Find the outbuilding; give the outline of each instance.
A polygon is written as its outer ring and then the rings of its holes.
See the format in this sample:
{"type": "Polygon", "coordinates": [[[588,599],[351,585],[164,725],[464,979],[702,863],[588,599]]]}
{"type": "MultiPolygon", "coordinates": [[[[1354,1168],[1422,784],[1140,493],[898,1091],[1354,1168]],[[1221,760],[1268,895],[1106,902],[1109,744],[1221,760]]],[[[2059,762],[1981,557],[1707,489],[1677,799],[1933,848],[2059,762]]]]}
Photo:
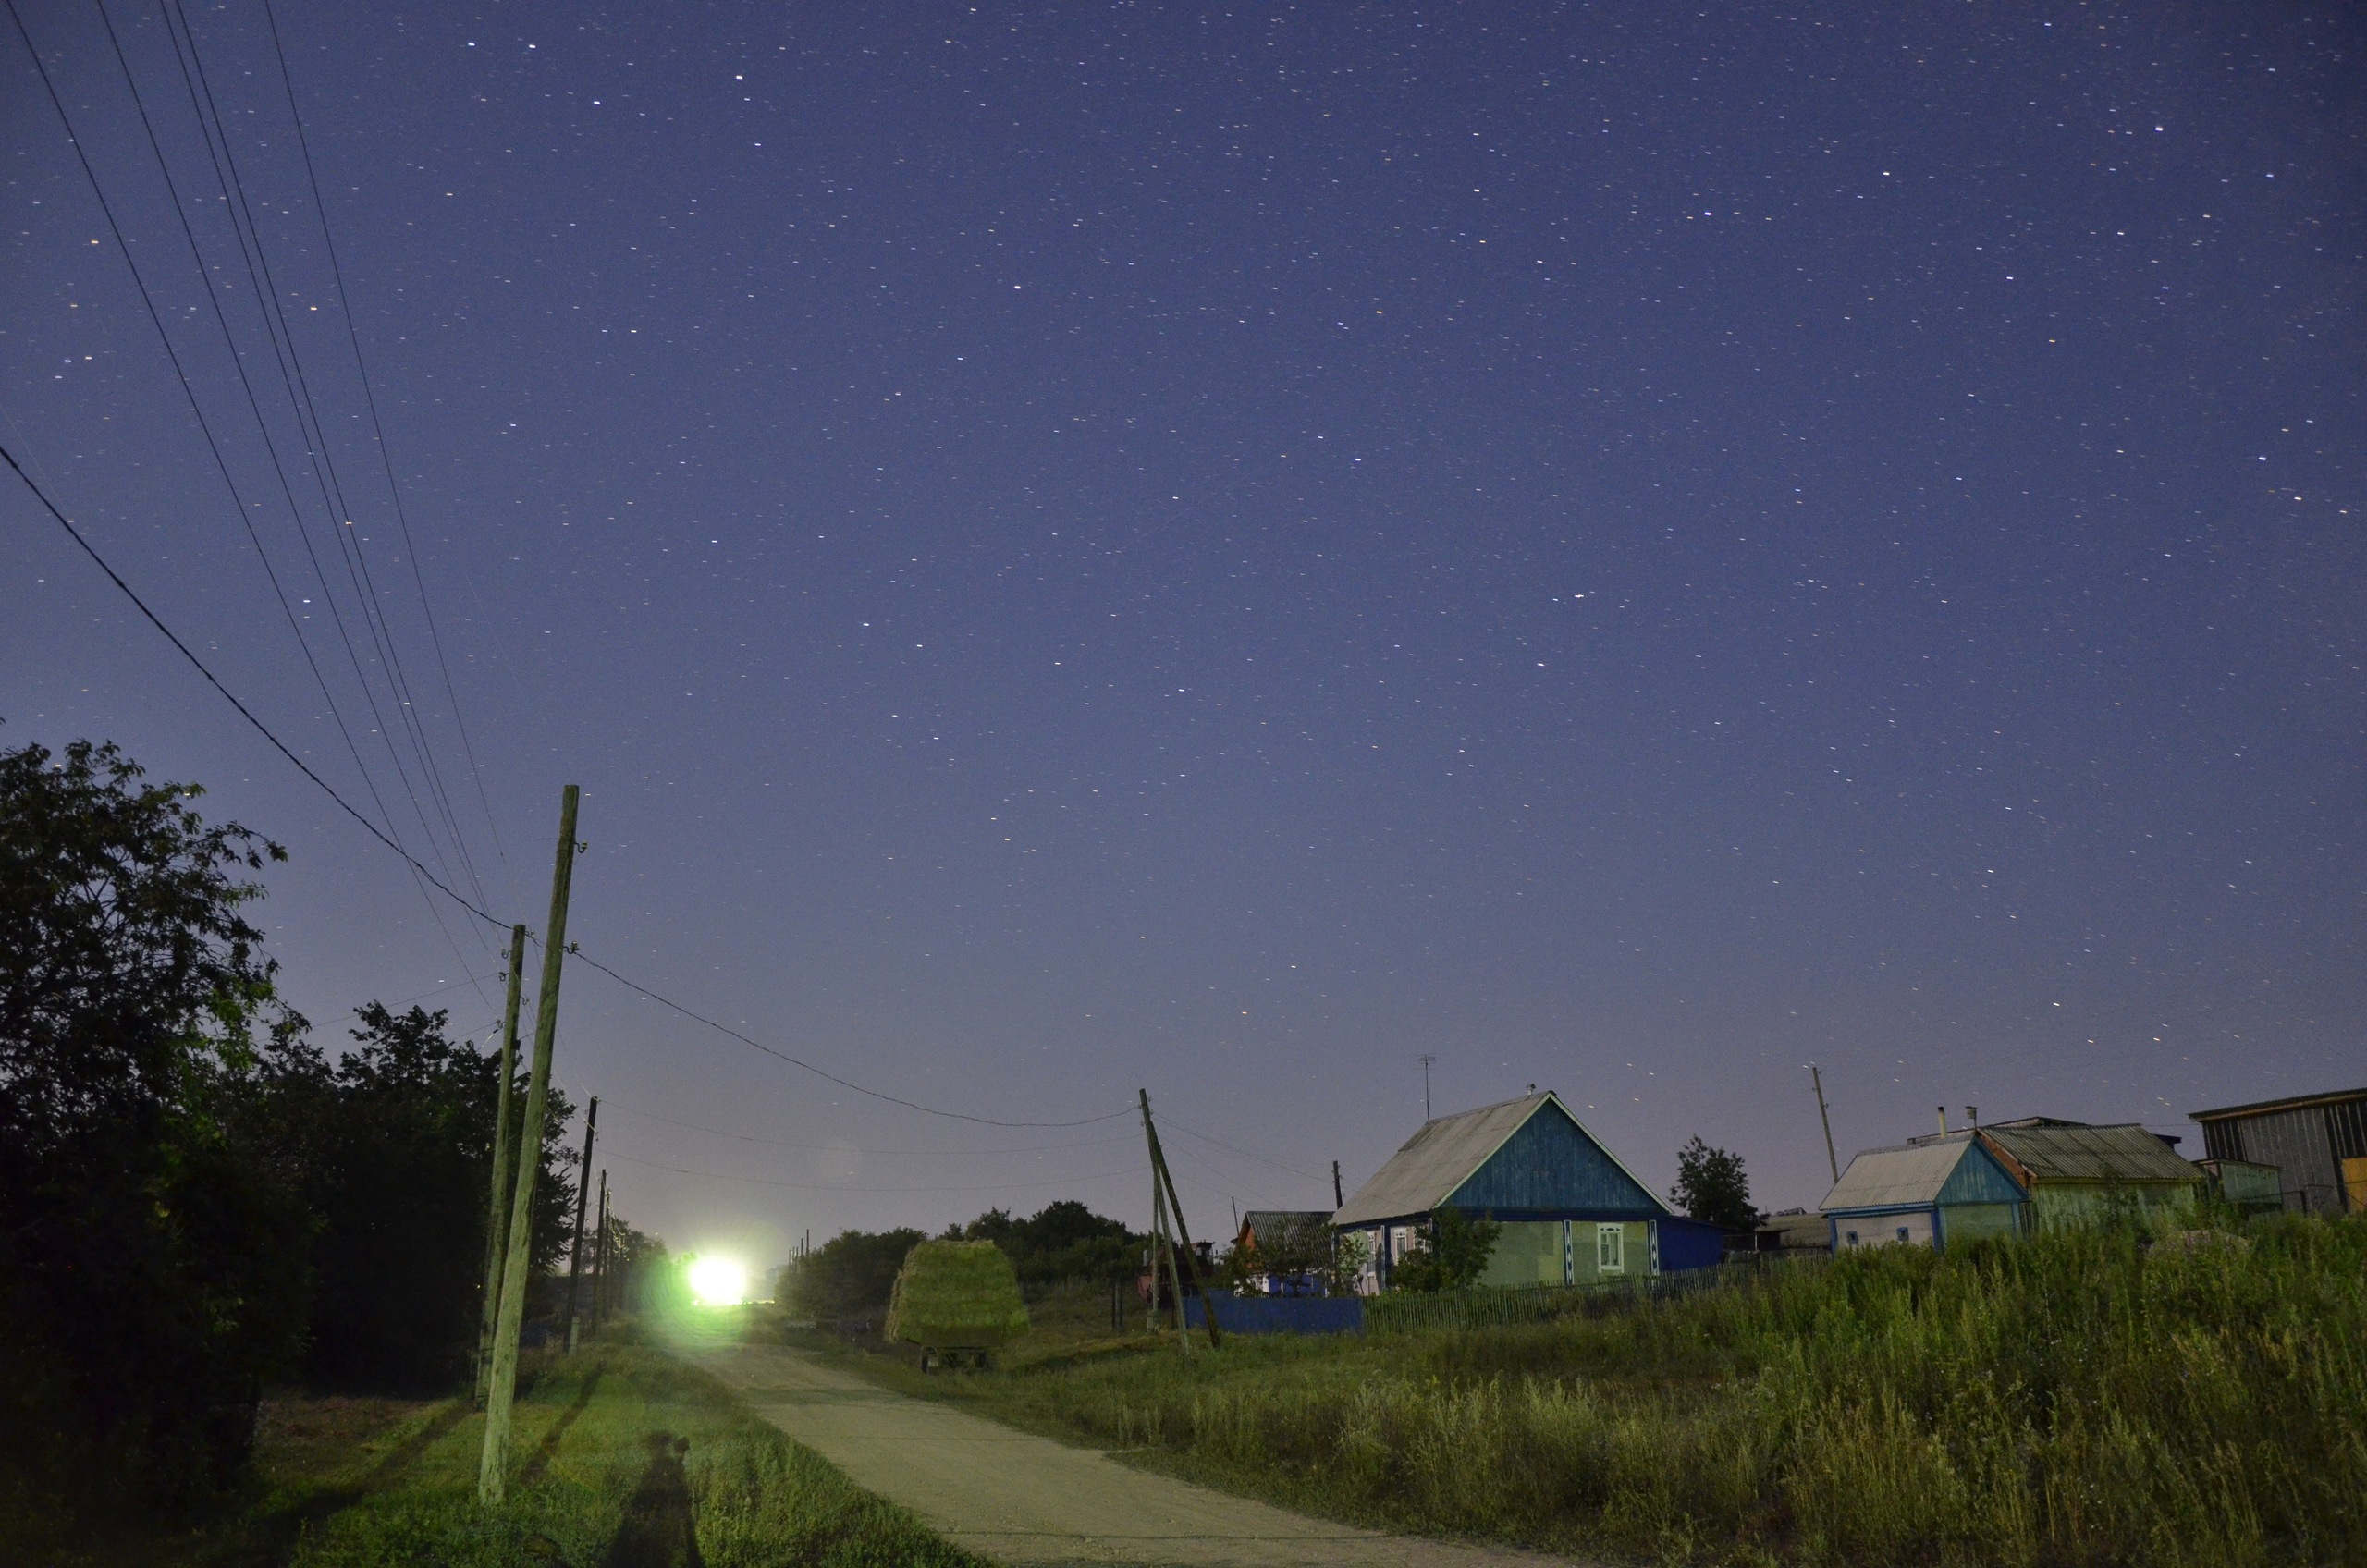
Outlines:
{"type": "Polygon", "coordinates": [[[1977,1134],[2029,1195],[2031,1225],[2038,1230],[2081,1228],[2123,1214],[2132,1217],[2190,1214],[2203,1173],[2179,1156],[2165,1138],[2138,1124],[2091,1125],[2049,1119],[2031,1119],[1981,1125],[1977,1134]]]}
{"type": "Polygon", "coordinates": [[[1578,1121],[1558,1096],[1550,1091],[1429,1121],[1331,1217],[1334,1230],[1364,1237],[1368,1258],[1360,1288],[1368,1293],[1385,1288],[1395,1262],[1420,1243],[1433,1214],[1450,1207],[1502,1227],[1481,1284],[1494,1286],[1597,1284],[1715,1265],[1723,1253],[1720,1229],[1677,1216],[1578,1121]]]}
{"type": "Polygon", "coordinates": [[[1858,1152],[1821,1207],[1835,1253],[1884,1244],[1919,1245],[1944,1251],[1949,1243],[1988,1236],[2019,1236],[2029,1226],[2026,1192],[1997,1157],[1975,1133],[1966,1131],[1915,1140],[1906,1145],[1858,1152]]]}
{"type": "Polygon", "coordinates": [[[2215,1161],[2237,1161],[2277,1167],[2282,1207],[2299,1212],[2333,1214],[2367,1212],[2367,1088],[2246,1104],[2190,1113],[2203,1128],[2206,1158],[2215,1161]]]}

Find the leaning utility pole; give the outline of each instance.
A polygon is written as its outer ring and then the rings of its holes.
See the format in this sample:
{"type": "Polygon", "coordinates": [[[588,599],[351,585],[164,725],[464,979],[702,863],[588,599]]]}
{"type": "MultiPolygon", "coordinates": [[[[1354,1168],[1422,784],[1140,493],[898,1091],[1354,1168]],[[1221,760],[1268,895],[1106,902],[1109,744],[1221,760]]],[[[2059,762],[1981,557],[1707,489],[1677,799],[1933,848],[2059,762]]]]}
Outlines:
{"type": "Polygon", "coordinates": [[[599,1173],[599,1190],[596,1209],[597,1216],[593,1268],[591,1313],[593,1327],[595,1333],[605,1318],[606,1264],[608,1243],[608,1213],[607,1172],[604,1167],[599,1173]]]}
{"type": "Polygon", "coordinates": [[[521,977],[527,927],[513,925],[509,962],[487,1226],[487,1241],[480,1336],[475,1365],[474,1403],[481,1409],[485,1402],[502,1269],[507,1253],[507,1231],[513,1152],[510,1143],[511,1095],[515,1076],[521,977]]]}
{"type": "Polygon", "coordinates": [[[582,1270],[584,1232],[590,1188],[598,1098],[594,1095],[589,1101],[578,1186],[576,1220],[571,1249],[564,1341],[567,1351],[573,1352],[578,1345],[578,1288],[582,1270]]]}
{"type": "Polygon", "coordinates": [[[503,1501],[520,1339],[531,1255],[532,1201],[542,1144],[569,905],[580,789],[572,784],[564,786],[550,909],[546,927],[533,1064],[521,1133],[486,1406],[487,1418],[480,1467],[480,1503],[495,1507],[503,1501]]]}
{"type": "Polygon", "coordinates": [[[1331,1163],[1331,1178],[1335,1201],[1335,1212],[1345,1206],[1343,1194],[1339,1161],[1335,1159],[1331,1163]]]}
{"type": "Polygon", "coordinates": [[[1821,1073],[1816,1064],[1811,1063],[1812,1080],[1828,1151],[1828,1161],[1833,1182],[1837,1185],[1839,1177],[1837,1159],[1830,1128],[1829,1114],[1821,1085],[1821,1073]]]}
{"type": "MultiPolygon", "coordinates": [[[[1168,1208],[1173,1219],[1183,1268],[1189,1276],[1193,1289],[1202,1299],[1211,1349],[1221,1349],[1221,1331],[1212,1296],[1203,1285],[1172,1179],[1153,1125],[1146,1090],[1140,1090],[1140,1106],[1156,1181],[1163,1182],[1168,1208]]],[[[1183,1299],[1179,1292],[1177,1306],[1179,1326],[1183,1319],[1183,1299]]]]}

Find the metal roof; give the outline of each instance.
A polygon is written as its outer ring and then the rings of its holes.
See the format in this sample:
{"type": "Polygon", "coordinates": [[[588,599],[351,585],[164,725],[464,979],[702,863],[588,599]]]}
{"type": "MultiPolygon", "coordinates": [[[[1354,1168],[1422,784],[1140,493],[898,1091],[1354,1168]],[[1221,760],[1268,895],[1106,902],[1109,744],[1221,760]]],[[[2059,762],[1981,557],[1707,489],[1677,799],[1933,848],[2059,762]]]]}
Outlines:
{"type": "Polygon", "coordinates": [[[1241,1213],[1241,1231],[1254,1235],[1262,1231],[1269,1234],[1295,1224],[1324,1225],[1331,1219],[1330,1211],[1301,1211],[1252,1209],[1241,1213]]]}
{"type": "Polygon", "coordinates": [[[2140,1124],[2108,1126],[1982,1127],[1979,1132],[2007,1161],[2016,1177],[2024,1182],[2191,1182],[2198,1179],[2195,1168],[2140,1124]]]}
{"type": "Polygon", "coordinates": [[[2198,1121],[2302,1109],[2367,1099],[2367,1087],[2347,1091],[2338,1091],[2238,1105],[2214,1109],[2200,1110],[2189,1113],[2191,1119],[2198,1121]]]}
{"type": "MultiPolygon", "coordinates": [[[[1549,1103],[1632,1182],[1635,1175],[1574,1116],[1551,1090],[1427,1121],[1331,1218],[1331,1224],[1341,1226],[1400,1219],[1434,1212],[1538,1111],[1549,1103]]],[[[1658,1201],[1650,1188],[1637,1182],[1648,1198],[1658,1201]]]]}
{"type": "Polygon", "coordinates": [[[1933,1204],[1970,1145],[1969,1133],[1957,1133],[1902,1146],[1868,1150],[1858,1154],[1820,1207],[1821,1212],[1933,1204]]]}

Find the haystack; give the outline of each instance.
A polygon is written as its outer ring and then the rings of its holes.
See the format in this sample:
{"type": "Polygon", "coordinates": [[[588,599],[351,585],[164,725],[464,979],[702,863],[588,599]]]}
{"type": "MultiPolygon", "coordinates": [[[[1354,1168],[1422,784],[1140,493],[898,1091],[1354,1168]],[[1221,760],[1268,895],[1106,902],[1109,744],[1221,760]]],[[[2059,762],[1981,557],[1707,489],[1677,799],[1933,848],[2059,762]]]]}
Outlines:
{"type": "Polygon", "coordinates": [[[1030,1320],[1012,1266],[1005,1254],[991,1242],[925,1241],[910,1251],[896,1280],[885,1324],[886,1337],[932,1349],[987,1350],[1026,1333],[1030,1320]]]}

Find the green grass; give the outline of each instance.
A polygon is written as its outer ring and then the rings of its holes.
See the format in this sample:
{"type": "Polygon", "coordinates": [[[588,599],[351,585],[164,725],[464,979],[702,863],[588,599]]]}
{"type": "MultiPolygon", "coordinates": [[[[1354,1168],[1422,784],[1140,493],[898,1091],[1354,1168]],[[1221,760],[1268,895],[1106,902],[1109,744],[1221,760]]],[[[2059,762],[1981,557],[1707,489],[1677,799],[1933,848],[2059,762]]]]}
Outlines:
{"type": "Polygon", "coordinates": [[[894,1378],[1035,1427],[1151,1455],[1201,1478],[1370,1524],[1670,1562],[2051,1565],[2367,1564],[2367,1222],[2281,1219],[2203,1243],[2143,1245],[2132,1232],[2060,1234],[1951,1253],[1884,1248],[1613,1310],[1564,1294],[1559,1317],[1522,1305],[1531,1320],[1410,1328],[1385,1314],[1362,1340],[1230,1339],[1220,1354],[1086,1336],[1014,1349],[1003,1371],[956,1378],[894,1378]]]}
{"type": "Polygon", "coordinates": [[[270,1402],[259,1440],[253,1492],[237,1513],[176,1537],[96,1541],[80,1561],[171,1568],[351,1568],[432,1563],[455,1568],[548,1564],[552,1568],[679,1568],[690,1540],[706,1568],[905,1565],[983,1568],[978,1559],[939,1539],[911,1515],[857,1488],[831,1465],[747,1414],[712,1379],[649,1347],[606,1343],[548,1366],[516,1404],[513,1476],[504,1508],[482,1510],[474,1494],[484,1421],[462,1400],[430,1403],[292,1397],[270,1402]]]}

